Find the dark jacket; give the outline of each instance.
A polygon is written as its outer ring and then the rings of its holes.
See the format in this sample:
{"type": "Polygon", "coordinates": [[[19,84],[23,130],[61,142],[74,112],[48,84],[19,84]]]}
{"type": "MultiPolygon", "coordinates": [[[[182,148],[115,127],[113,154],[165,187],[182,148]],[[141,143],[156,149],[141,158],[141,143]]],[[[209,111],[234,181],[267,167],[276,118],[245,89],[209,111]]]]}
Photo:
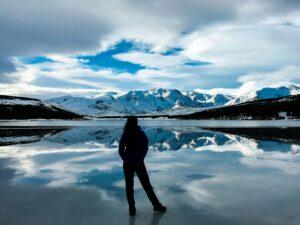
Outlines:
{"type": "Polygon", "coordinates": [[[148,140],[146,134],[142,131],[140,127],[138,125],[136,132],[132,141],[129,141],[125,134],[123,132],[119,145],[119,154],[124,162],[127,163],[132,164],[136,164],[143,163],[148,150],[148,140]]]}

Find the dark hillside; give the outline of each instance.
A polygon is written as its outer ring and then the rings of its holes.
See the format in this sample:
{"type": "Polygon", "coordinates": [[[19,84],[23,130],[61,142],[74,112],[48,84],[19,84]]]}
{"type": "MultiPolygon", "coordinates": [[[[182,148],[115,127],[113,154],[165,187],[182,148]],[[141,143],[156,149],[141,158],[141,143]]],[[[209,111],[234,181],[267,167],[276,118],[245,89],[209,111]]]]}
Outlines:
{"type": "Polygon", "coordinates": [[[82,116],[74,113],[52,105],[44,102],[37,99],[21,97],[8,96],[4,95],[0,95],[0,120],[13,119],[76,119],[83,118],[82,116]]]}
{"type": "Polygon", "coordinates": [[[169,116],[169,118],[188,119],[255,119],[259,120],[278,119],[283,119],[287,118],[292,119],[300,119],[300,95],[292,95],[287,97],[259,100],[252,101],[239,104],[206,110],[186,115],[169,116]]]}

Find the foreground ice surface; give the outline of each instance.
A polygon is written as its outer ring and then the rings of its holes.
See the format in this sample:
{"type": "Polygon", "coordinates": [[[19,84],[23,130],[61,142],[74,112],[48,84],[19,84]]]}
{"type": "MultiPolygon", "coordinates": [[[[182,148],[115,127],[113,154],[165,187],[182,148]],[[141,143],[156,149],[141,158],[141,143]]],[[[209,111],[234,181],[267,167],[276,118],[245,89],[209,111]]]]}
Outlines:
{"type": "Polygon", "coordinates": [[[157,194],[163,203],[168,206],[168,212],[164,214],[153,214],[151,206],[137,179],[135,185],[135,194],[138,213],[135,219],[130,219],[127,214],[122,165],[117,153],[118,140],[122,131],[121,127],[76,127],[68,129],[63,129],[59,132],[43,131],[43,135],[24,133],[0,139],[0,144],[5,145],[0,147],[0,225],[15,224],[22,225],[59,224],[63,225],[72,224],[137,224],[241,224],[287,224],[291,225],[300,223],[300,198],[297,197],[300,189],[300,148],[296,141],[291,143],[266,140],[260,140],[204,130],[196,127],[144,127],[149,139],[150,150],[146,162],[151,180],[157,194]]]}

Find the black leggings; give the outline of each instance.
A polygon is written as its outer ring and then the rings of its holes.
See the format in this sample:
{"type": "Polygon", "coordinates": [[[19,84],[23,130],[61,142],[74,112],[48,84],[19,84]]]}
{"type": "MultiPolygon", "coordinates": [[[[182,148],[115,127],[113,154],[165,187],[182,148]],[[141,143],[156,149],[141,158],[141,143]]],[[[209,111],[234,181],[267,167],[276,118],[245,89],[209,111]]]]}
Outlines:
{"type": "Polygon", "coordinates": [[[161,205],[155,194],[151,185],[147,171],[144,163],[136,164],[132,164],[124,163],[123,166],[124,173],[125,177],[126,189],[126,194],[129,207],[133,207],[135,206],[134,193],[134,173],[135,171],[147,195],[153,206],[161,205]]]}

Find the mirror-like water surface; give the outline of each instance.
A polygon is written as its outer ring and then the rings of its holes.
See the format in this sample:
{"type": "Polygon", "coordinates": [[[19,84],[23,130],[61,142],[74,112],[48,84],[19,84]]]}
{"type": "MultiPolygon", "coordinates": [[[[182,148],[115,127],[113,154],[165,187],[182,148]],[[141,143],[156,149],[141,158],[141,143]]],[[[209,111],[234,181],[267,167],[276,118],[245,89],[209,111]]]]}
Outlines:
{"type": "Polygon", "coordinates": [[[160,200],[168,206],[168,213],[161,215],[152,213],[150,203],[136,178],[135,193],[138,213],[135,219],[130,220],[127,214],[127,203],[125,197],[122,164],[117,153],[118,142],[123,128],[119,126],[50,127],[0,128],[0,224],[62,224],[202,224],[300,224],[300,200],[298,196],[300,189],[300,140],[298,128],[282,129],[219,129],[211,130],[190,126],[152,126],[148,125],[144,127],[149,140],[149,151],[146,161],[151,181],[160,200]]]}

